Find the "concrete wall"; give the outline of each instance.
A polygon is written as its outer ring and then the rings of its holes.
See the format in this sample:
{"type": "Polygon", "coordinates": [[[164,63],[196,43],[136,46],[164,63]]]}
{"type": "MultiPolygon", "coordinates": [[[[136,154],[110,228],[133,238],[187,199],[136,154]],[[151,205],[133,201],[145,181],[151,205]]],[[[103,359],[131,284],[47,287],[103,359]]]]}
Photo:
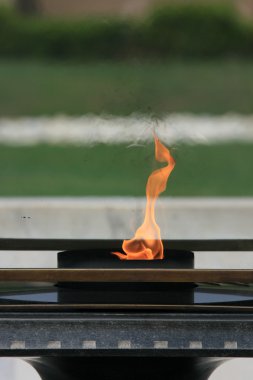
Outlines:
{"type": "MultiPolygon", "coordinates": [[[[0,237],[36,238],[70,238],[123,239],[132,237],[136,229],[143,221],[145,202],[145,198],[129,198],[125,197],[99,198],[89,197],[85,198],[0,198],[0,237]]],[[[190,239],[253,238],[253,198],[163,198],[157,202],[156,215],[161,229],[162,239],[190,239]]],[[[196,266],[201,267],[253,267],[253,255],[249,253],[238,254],[234,253],[207,253],[196,255],[196,266]]],[[[23,266],[40,267],[56,266],[56,256],[54,252],[25,253],[9,252],[1,252],[0,257],[0,266],[23,266]]]]}

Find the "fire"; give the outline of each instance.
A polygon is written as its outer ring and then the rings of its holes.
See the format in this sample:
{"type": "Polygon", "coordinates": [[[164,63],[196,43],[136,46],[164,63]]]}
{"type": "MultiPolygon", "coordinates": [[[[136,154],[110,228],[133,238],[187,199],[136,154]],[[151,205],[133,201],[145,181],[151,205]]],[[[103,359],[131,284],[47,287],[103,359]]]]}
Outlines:
{"type": "Polygon", "coordinates": [[[155,147],[155,157],[158,162],[167,162],[166,166],[152,172],[148,179],[146,187],[146,208],[144,222],[136,231],[134,238],[130,240],[123,240],[122,248],[125,253],[113,252],[120,260],[144,260],[163,259],[164,253],[163,244],[161,238],[160,229],[155,219],[155,204],[159,194],[165,191],[168,179],[175,165],[175,162],[168,149],[159,141],[158,137],[154,133],[155,147]]]}

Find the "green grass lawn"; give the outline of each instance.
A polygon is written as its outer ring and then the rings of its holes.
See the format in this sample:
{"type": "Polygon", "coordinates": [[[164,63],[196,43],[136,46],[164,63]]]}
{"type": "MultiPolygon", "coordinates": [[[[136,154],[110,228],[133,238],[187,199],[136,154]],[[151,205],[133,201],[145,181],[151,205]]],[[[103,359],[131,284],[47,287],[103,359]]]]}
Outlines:
{"type": "MultiPolygon", "coordinates": [[[[76,195],[80,196],[87,195],[126,195],[141,196],[145,195],[145,186],[148,175],[157,165],[154,159],[154,149],[153,145],[142,147],[128,147],[124,145],[111,146],[107,145],[97,145],[93,147],[53,146],[42,145],[33,147],[14,147],[0,146],[0,196],[7,196],[67,196],[76,195]]],[[[181,145],[171,150],[176,160],[176,166],[169,181],[165,195],[182,196],[253,196],[253,177],[252,173],[253,151],[253,144],[224,144],[211,146],[201,145],[181,145]]]]}
{"type": "Polygon", "coordinates": [[[134,112],[147,113],[157,116],[170,112],[186,112],[220,114],[231,111],[245,114],[253,112],[253,62],[247,61],[166,62],[160,63],[155,62],[93,63],[78,64],[53,62],[47,63],[24,61],[18,62],[1,60],[0,65],[0,116],[41,115],[49,115],[61,113],[77,115],[86,113],[127,115],[134,112]]]}

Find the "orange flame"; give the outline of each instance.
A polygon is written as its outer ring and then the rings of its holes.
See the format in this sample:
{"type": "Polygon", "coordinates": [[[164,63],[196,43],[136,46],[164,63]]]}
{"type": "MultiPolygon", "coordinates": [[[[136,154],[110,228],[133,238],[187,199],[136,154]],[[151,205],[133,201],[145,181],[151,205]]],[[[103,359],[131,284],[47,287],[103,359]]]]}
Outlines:
{"type": "Polygon", "coordinates": [[[168,178],[175,166],[175,162],[168,149],[159,141],[158,137],[154,133],[155,147],[155,157],[158,162],[167,162],[168,165],[152,172],[148,179],[146,187],[146,200],[147,198],[145,216],[143,224],[138,228],[133,239],[123,241],[122,248],[125,253],[113,252],[116,256],[122,260],[144,260],[163,259],[164,253],[163,244],[161,240],[160,229],[155,220],[155,203],[160,193],[164,192],[166,188],[168,178]]]}

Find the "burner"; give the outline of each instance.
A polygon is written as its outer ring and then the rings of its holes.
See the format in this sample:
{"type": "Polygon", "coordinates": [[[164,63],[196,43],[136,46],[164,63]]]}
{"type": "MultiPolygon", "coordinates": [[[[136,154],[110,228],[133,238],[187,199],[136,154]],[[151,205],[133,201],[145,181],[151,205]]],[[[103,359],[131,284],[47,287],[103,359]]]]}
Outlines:
{"type": "Polygon", "coordinates": [[[149,269],[189,269],[194,267],[194,255],[192,252],[183,250],[165,250],[164,259],[162,260],[121,260],[114,255],[112,255],[110,249],[97,248],[93,249],[87,249],[80,251],[66,251],[58,253],[58,268],[69,268],[104,269],[132,269],[136,268],[149,269]]]}
{"type": "Polygon", "coordinates": [[[0,250],[46,250],[58,252],[58,269],[0,269],[0,279],[5,282],[0,292],[0,311],[1,317],[0,332],[1,342],[0,353],[6,356],[29,356],[31,364],[37,369],[43,380],[60,379],[71,380],[88,375],[103,378],[107,372],[109,379],[121,377],[128,380],[134,376],[150,378],[165,375],[172,379],[191,379],[206,380],[210,374],[222,361],[221,357],[252,356],[253,306],[253,270],[194,269],[194,251],[253,251],[253,240],[224,240],[164,241],[165,260],[137,261],[122,261],[110,253],[119,250],[122,242],[110,240],[72,240],[0,239],[0,250]],[[52,283],[42,286],[41,281],[52,283]],[[219,357],[214,360],[208,357],[219,357]]]}
{"type": "MultiPolygon", "coordinates": [[[[156,283],[134,282],[128,283],[107,282],[79,283],[58,283],[59,303],[67,303],[75,301],[77,303],[96,303],[100,304],[104,303],[123,304],[154,304],[158,303],[163,304],[177,304],[181,303],[188,304],[192,304],[194,295],[193,292],[194,284],[156,283]]],[[[183,251],[177,250],[165,251],[165,258],[161,260],[120,260],[115,256],[111,254],[109,249],[89,249],[81,251],[67,251],[58,253],[58,267],[64,269],[70,268],[83,269],[160,269],[164,268],[179,269],[193,268],[194,264],[194,254],[189,251],[183,251]]]]}

